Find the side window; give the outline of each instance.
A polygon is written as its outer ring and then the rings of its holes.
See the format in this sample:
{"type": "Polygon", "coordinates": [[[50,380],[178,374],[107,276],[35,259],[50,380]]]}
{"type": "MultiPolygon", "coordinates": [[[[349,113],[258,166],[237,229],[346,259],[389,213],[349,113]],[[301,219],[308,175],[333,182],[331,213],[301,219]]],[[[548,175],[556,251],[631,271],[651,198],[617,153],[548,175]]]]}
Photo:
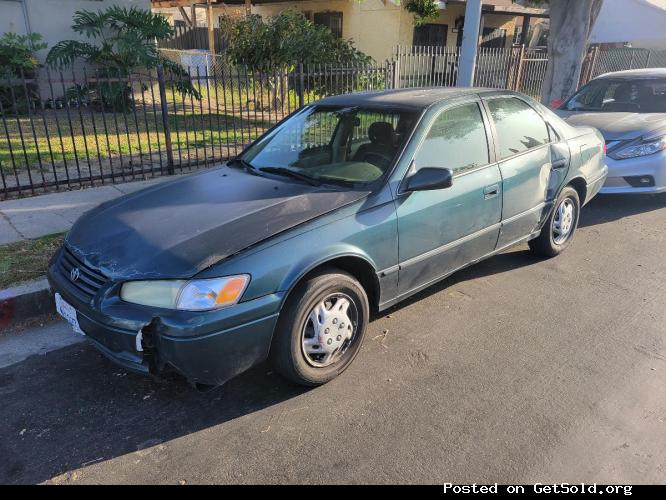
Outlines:
{"type": "Polygon", "coordinates": [[[539,114],[522,100],[512,97],[501,98],[489,99],[487,103],[494,123],[498,138],[500,154],[500,160],[550,142],[548,130],[544,121],[539,114]]]}
{"type": "Polygon", "coordinates": [[[439,167],[450,168],[455,174],[463,172],[489,163],[488,146],[484,123],[479,107],[477,103],[469,103],[444,111],[437,117],[419,151],[415,160],[416,168],[429,167],[439,167]]]}

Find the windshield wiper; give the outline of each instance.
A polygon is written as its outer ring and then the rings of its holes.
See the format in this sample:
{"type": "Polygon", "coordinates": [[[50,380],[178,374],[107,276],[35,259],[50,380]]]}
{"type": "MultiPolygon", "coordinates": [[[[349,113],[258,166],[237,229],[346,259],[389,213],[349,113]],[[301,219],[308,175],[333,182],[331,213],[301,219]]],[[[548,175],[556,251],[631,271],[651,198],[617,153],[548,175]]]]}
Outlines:
{"type": "Polygon", "coordinates": [[[255,170],[255,167],[249,162],[240,157],[237,156],[228,160],[227,165],[235,165],[240,166],[247,170],[251,170],[249,171],[255,170]]]}
{"type": "Polygon", "coordinates": [[[279,175],[288,176],[300,180],[309,184],[313,186],[320,186],[321,182],[314,178],[305,174],[300,173],[290,169],[283,167],[264,167],[259,169],[259,171],[279,175]]]}

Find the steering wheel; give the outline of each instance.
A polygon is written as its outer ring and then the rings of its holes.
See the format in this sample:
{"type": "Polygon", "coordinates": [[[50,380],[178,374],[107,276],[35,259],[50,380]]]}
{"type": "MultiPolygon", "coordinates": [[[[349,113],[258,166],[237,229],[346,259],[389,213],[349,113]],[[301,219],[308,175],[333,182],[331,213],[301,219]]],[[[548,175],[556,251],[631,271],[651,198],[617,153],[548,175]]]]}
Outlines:
{"type": "Polygon", "coordinates": [[[375,152],[368,152],[363,155],[362,161],[372,164],[383,170],[385,170],[391,164],[392,158],[388,156],[381,153],[375,152]],[[374,161],[371,159],[374,158],[374,161]]]}

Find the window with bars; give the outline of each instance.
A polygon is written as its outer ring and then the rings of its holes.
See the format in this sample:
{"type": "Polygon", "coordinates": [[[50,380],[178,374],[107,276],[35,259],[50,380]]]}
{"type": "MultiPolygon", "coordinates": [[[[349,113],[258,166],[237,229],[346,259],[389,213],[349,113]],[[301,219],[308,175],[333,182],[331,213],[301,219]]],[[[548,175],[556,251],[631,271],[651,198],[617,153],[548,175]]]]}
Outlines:
{"type": "Polygon", "coordinates": [[[506,42],[506,30],[499,28],[483,28],[482,39],[480,46],[490,48],[501,48],[505,46],[506,42]]]}
{"type": "Polygon", "coordinates": [[[313,14],[313,21],[315,25],[319,25],[328,27],[336,38],[342,38],[342,24],[343,16],[342,12],[336,12],[328,11],[326,12],[318,12],[313,14]]]}
{"type": "Polygon", "coordinates": [[[439,46],[443,47],[446,46],[448,30],[448,25],[442,24],[426,24],[414,27],[413,40],[413,46],[439,46]]]}

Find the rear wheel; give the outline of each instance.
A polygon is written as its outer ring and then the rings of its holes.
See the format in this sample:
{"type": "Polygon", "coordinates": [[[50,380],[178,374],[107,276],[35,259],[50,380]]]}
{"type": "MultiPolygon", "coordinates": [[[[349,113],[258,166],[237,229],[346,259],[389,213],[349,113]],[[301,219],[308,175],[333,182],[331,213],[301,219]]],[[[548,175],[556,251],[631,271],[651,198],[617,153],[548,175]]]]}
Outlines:
{"type": "Polygon", "coordinates": [[[543,256],[550,257],[556,256],[566,249],[571,242],[578,225],[580,210],[580,202],[578,194],[574,188],[567,186],[561,192],[555,204],[555,208],[544,225],[539,236],[529,242],[530,249],[536,253],[543,256]]]}
{"type": "Polygon", "coordinates": [[[359,350],[369,318],[369,306],[367,296],[362,286],[353,276],[335,269],[328,269],[311,277],[297,287],[289,298],[280,315],[271,352],[271,363],[281,375],[301,385],[314,386],[328,382],[344,371],[352,362],[359,350]]]}

